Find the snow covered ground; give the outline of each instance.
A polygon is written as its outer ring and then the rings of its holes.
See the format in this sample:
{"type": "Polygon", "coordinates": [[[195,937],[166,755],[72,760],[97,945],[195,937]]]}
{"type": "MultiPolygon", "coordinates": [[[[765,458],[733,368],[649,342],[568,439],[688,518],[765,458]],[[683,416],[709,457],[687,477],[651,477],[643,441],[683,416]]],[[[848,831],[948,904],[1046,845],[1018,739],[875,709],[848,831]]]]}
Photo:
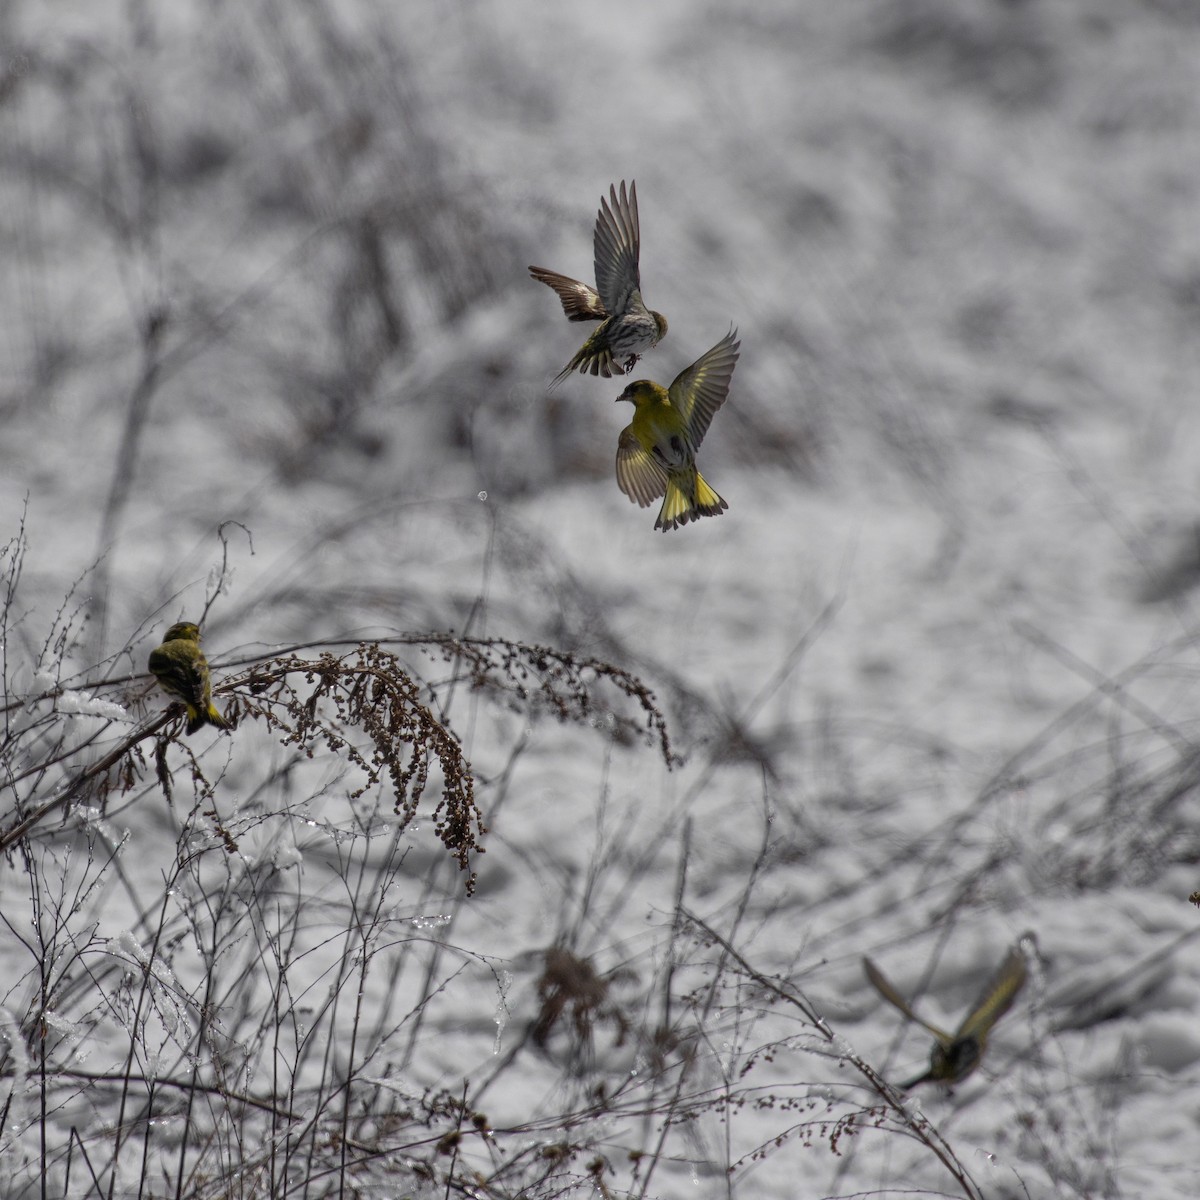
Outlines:
{"type": "MultiPolygon", "coordinates": [[[[696,1117],[670,1129],[646,1195],[768,1197],[961,1192],[924,1146],[890,1127],[828,1144],[840,1115],[878,1098],[783,1005],[675,916],[678,898],[760,972],[796,984],[841,1040],[894,1081],[921,1070],[931,1041],[879,998],[861,972],[869,955],[932,1022],[952,1029],[1013,941],[1035,934],[1031,979],[970,1080],[913,1095],[987,1197],[1193,1197],[1200,1185],[1200,912],[1186,901],[1200,886],[1197,480],[1200,475],[1200,18],[1187,2],[928,0],[455,5],[223,6],[180,0],[168,6],[16,4],[5,18],[1,95],[0,543],[15,535],[26,498],[29,547],[5,650],[10,696],[32,693],[37,655],[68,589],[86,615],[63,672],[137,673],[167,623],[199,612],[227,531],[232,572],[205,625],[215,670],[276,645],[443,629],[543,643],[637,671],[664,705],[681,767],[626,739],[459,697],[450,712],[493,811],[475,898],[460,904],[461,880],[394,879],[396,912],[472,958],[441,992],[396,1086],[476,1092],[493,1125],[601,1150],[609,1195],[637,1195],[666,1104],[646,1041],[601,1021],[585,1072],[558,1027],[543,1051],[517,1043],[538,1012],[539,952],[561,937],[612,977],[612,1002],[641,1034],[675,1017],[677,1064],[692,1054],[696,1117]],[[737,323],[743,357],[699,459],[730,511],[664,536],[614,485],[619,382],[577,377],[549,395],[545,385],[583,339],[526,263],[587,277],[598,197],[621,178],[639,183],[644,293],[671,331],[636,371],[666,382],[737,323]],[[651,1108],[555,1124],[602,1087],[651,1108]]],[[[97,908],[96,938],[117,939],[175,854],[178,829],[154,788],[120,814],[130,890],[97,908]]],[[[321,822],[351,821],[342,790],[311,826],[259,820],[242,848],[325,901],[346,847],[321,822]]],[[[257,810],[246,758],[272,751],[247,728],[205,750],[206,763],[229,763],[222,811],[257,810]]],[[[541,1193],[592,1194],[584,1157],[541,1193]]],[[[0,945],[10,978],[30,970],[14,923],[0,945]]],[[[28,909],[16,862],[5,870],[5,913],[28,909]]],[[[2,1149],[16,1178],[33,1143],[13,1135],[2,1149]]],[[[428,823],[403,835],[417,863],[433,846],[428,823]]],[[[109,1067],[104,1045],[87,1042],[89,1070],[109,1067]]],[[[29,1001],[17,986],[0,1000],[10,1014],[29,1001]]]]}

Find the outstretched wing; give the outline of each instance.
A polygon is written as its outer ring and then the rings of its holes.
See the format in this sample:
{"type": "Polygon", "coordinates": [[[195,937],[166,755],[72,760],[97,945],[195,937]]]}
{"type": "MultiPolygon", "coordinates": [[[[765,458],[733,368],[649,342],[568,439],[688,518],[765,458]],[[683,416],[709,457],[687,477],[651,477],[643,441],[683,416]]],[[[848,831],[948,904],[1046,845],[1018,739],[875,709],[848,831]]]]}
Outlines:
{"type": "Polygon", "coordinates": [[[619,438],[616,460],[616,472],[618,484],[623,493],[643,507],[647,507],[665,494],[668,481],[668,471],[654,456],[643,448],[630,425],[623,430],[619,438]]]}
{"type": "Polygon", "coordinates": [[[553,289],[559,298],[566,316],[572,321],[602,320],[607,314],[596,290],[582,282],[541,267],[529,266],[529,271],[532,277],[544,283],[553,289]]]}
{"type": "Polygon", "coordinates": [[[863,964],[866,977],[884,999],[888,1001],[910,1020],[924,1027],[944,1044],[948,1044],[953,1040],[949,1034],[924,1020],[915,1013],[894,987],[878,969],[869,958],[864,957],[863,964]]]}
{"type": "Polygon", "coordinates": [[[733,372],[739,357],[740,344],[735,327],[717,344],[676,377],[669,389],[671,403],[683,417],[693,447],[699,447],[715,414],[727,398],[733,372]]]}
{"type": "Polygon", "coordinates": [[[597,290],[605,310],[610,314],[620,314],[626,311],[632,293],[640,289],[639,257],[640,251],[640,234],[635,183],[628,192],[622,180],[619,196],[614,186],[610,186],[611,205],[602,197],[594,231],[594,253],[597,290]]]}
{"type": "Polygon", "coordinates": [[[990,979],[975,1003],[962,1022],[955,1036],[956,1039],[969,1037],[984,1038],[996,1022],[1008,1011],[1026,981],[1027,975],[1027,966],[1025,958],[1019,946],[1013,946],[997,971],[990,979]]]}

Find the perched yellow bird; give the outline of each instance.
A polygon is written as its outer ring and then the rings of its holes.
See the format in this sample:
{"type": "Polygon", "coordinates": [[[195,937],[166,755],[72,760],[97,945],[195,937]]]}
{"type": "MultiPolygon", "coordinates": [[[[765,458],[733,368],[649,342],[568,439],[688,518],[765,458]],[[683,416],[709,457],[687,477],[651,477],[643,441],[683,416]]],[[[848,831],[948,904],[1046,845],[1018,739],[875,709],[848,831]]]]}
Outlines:
{"type": "Polygon", "coordinates": [[[714,415],[726,399],[741,346],[734,328],[716,345],[677,376],[668,389],[647,379],[632,382],[616,400],[633,402],[635,409],[633,420],[620,434],[616,459],[616,474],[619,487],[629,498],[645,508],[659,497],[665,497],[654,528],[666,531],[703,516],[716,516],[728,508],[726,501],[711,488],[697,470],[695,456],[714,415]]]}
{"type": "Polygon", "coordinates": [[[1025,956],[1018,945],[1012,947],[998,970],[988,982],[954,1034],[950,1034],[918,1017],[897,991],[868,958],[863,959],[865,974],[880,995],[908,1018],[928,1030],[936,1038],[929,1070],[901,1086],[904,1091],[926,1082],[957,1083],[971,1074],[981,1062],[991,1029],[1009,1009],[1026,981],[1027,971],[1025,956]]]}
{"type": "Polygon", "coordinates": [[[222,729],[230,729],[229,723],[212,702],[210,668],[200,646],[200,629],[195,623],[183,622],[172,625],[166,632],[163,643],[151,652],[147,665],[164,691],[182,701],[186,708],[187,718],[186,732],[191,735],[207,723],[222,729]]]}
{"type": "Polygon", "coordinates": [[[594,263],[597,288],[541,267],[529,266],[530,275],[554,289],[570,322],[597,321],[602,322],[577,353],[550,384],[553,388],[574,371],[607,377],[627,373],[641,355],[657,344],[667,333],[667,320],[660,314],[647,309],[640,294],[640,231],[635,182],[627,192],[622,180],[620,193],[610,184],[611,207],[602,196],[594,233],[594,263]]]}

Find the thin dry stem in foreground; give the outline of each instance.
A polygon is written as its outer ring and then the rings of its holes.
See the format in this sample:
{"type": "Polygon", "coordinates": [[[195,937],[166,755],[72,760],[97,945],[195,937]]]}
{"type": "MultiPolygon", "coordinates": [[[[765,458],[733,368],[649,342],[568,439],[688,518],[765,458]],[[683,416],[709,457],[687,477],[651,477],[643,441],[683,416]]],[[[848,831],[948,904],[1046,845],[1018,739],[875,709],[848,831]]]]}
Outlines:
{"type": "Polygon", "coordinates": [[[800,1012],[807,1024],[824,1040],[856,1068],[903,1128],[928,1148],[961,1188],[964,1200],[984,1200],[983,1194],[951,1147],[927,1120],[913,1115],[904,1104],[902,1096],[885,1080],[871,1064],[849,1049],[839,1038],[806,998],[793,985],[781,983],[759,972],[725,939],[701,918],[685,909],[680,909],[686,918],[723,949],[733,963],[760,987],[800,1012]]]}

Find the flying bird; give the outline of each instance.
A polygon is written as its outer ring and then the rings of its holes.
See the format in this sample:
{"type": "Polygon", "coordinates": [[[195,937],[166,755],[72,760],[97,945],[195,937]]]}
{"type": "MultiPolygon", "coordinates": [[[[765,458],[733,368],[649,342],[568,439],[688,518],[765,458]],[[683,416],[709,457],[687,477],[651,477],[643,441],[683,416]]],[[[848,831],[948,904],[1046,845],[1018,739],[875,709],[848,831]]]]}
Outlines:
{"type": "Polygon", "coordinates": [[[586,283],[541,267],[529,266],[530,275],[554,289],[570,322],[601,321],[600,325],[552,382],[554,388],[574,371],[607,377],[626,373],[646,351],[652,348],[667,334],[667,318],[646,308],[640,292],[640,232],[635,182],[627,190],[623,180],[619,192],[610,184],[611,204],[602,197],[594,231],[595,290],[586,283]]]}
{"type": "Polygon", "coordinates": [[[703,516],[716,516],[728,508],[726,501],[711,488],[696,468],[695,455],[715,414],[726,399],[741,346],[734,328],[722,340],[677,376],[668,389],[647,379],[632,382],[616,400],[634,403],[634,418],[619,436],[615,470],[621,491],[645,508],[661,496],[664,500],[654,527],[665,532],[703,516]]]}
{"type": "Polygon", "coordinates": [[[211,724],[221,729],[231,729],[230,724],[212,702],[210,669],[206,658],[200,647],[200,629],[195,623],[183,622],[172,625],[166,632],[163,643],[150,653],[148,667],[164,691],[183,702],[187,715],[186,733],[193,734],[205,724],[211,724]]]}
{"type": "Polygon", "coordinates": [[[1012,947],[996,973],[991,977],[954,1034],[949,1034],[919,1017],[868,957],[863,960],[865,975],[880,995],[908,1018],[928,1030],[935,1038],[929,1070],[901,1086],[904,1091],[926,1082],[957,1083],[971,1074],[980,1065],[991,1029],[1009,1009],[1026,981],[1027,971],[1025,956],[1018,945],[1012,947]]]}

